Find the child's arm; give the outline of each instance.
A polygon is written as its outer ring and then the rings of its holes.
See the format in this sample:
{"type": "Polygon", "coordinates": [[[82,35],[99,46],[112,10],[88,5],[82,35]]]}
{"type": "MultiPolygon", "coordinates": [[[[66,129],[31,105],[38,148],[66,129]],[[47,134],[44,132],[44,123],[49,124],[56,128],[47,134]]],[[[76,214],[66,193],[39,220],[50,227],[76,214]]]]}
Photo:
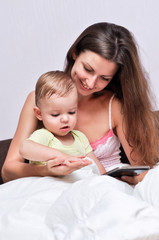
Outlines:
{"type": "MultiPolygon", "coordinates": [[[[24,140],[20,147],[19,151],[21,155],[24,159],[27,159],[33,161],[48,161],[48,160],[53,158],[53,153],[51,148],[43,145],[39,143],[37,143],[31,140],[24,140]]],[[[56,150],[55,151],[56,153],[56,150]]]]}
{"type": "MultiPolygon", "coordinates": [[[[53,148],[35,142],[31,140],[23,140],[25,141],[21,144],[20,149],[19,151],[23,158],[26,159],[33,161],[44,162],[46,162],[50,160],[57,160],[57,163],[59,160],[61,164],[68,165],[71,163],[69,162],[82,161],[80,160],[84,158],[80,156],[77,157],[73,156],[71,156],[53,148]]],[[[84,160],[82,162],[83,165],[88,165],[92,162],[84,160]]]]}
{"type": "Polygon", "coordinates": [[[106,171],[104,167],[96,157],[94,153],[93,154],[93,150],[92,152],[88,153],[86,156],[94,160],[94,161],[98,167],[101,174],[107,173],[106,172],[106,171]]]}

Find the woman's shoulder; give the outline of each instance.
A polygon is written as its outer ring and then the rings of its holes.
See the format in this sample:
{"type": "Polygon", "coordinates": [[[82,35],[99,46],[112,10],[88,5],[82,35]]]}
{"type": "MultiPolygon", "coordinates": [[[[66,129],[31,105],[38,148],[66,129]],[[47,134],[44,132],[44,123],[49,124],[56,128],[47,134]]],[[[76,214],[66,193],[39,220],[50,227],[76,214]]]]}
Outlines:
{"type": "Polygon", "coordinates": [[[35,99],[35,91],[32,91],[28,94],[27,99],[30,100],[35,99]]]}
{"type": "Polygon", "coordinates": [[[107,107],[105,108],[109,108],[110,105],[112,116],[113,114],[115,118],[116,117],[122,115],[122,104],[120,100],[116,97],[114,93],[110,91],[106,91],[104,95],[99,96],[97,99],[97,101],[101,103],[104,108],[107,107]]]}
{"type": "Polygon", "coordinates": [[[116,127],[119,123],[120,122],[123,120],[123,117],[122,104],[120,100],[114,96],[112,100],[111,107],[112,122],[112,126],[116,127]]]}
{"type": "Polygon", "coordinates": [[[24,106],[24,107],[28,105],[34,106],[35,104],[35,91],[31,91],[27,96],[24,106]]]}
{"type": "Polygon", "coordinates": [[[121,112],[122,107],[122,103],[121,102],[115,95],[114,93],[112,96],[112,108],[115,108],[115,110],[120,110],[121,112]]]}

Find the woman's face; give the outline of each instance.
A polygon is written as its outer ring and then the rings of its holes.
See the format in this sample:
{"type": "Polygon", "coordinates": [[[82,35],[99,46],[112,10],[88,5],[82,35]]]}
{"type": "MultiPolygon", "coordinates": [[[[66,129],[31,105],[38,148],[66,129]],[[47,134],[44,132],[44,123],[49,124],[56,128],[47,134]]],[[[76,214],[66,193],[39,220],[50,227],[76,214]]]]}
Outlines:
{"type": "Polygon", "coordinates": [[[72,68],[71,75],[76,84],[79,95],[86,96],[92,95],[93,93],[98,92],[104,89],[109,83],[113,77],[116,72],[118,68],[117,64],[111,61],[105,59],[99,55],[91,51],[87,50],[83,52],[78,56],[73,56],[75,62],[72,68]]]}

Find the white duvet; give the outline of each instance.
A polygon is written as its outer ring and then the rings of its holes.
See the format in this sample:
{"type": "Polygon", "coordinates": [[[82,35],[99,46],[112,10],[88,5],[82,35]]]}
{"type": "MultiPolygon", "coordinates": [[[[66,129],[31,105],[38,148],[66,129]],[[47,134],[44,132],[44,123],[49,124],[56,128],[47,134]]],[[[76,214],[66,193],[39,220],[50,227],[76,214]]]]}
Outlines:
{"type": "Polygon", "coordinates": [[[62,178],[42,177],[31,177],[15,180],[0,186],[0,240],[117,240],[142,239],[159,240],[159,167],[149,171],[143,181],[134,188],[125,183],[108,176],[100,176],[95,173],[91,169],[86,167],[73,173],[68,176],[62,178]]]}

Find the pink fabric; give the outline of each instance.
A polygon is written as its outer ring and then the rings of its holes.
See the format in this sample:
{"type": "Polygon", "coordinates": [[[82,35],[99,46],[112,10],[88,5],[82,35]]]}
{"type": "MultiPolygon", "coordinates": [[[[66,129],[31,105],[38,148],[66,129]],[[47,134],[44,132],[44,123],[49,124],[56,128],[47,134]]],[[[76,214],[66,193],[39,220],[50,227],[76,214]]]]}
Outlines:
{"type": "Polygon", "coordinates": [[[106,135],[95,141],[96,142],[90,143],[90,144],[93,149],[94,150],[95,150],[97,146],[101,144],[105,144],[107,142],[108,138],[112,137],[113,135],[114,134],[112,129],[110,129],[106,134],[106,135]]]}
{"type": "Polygon", "coordinates": [[[109,128],[110,130],[104,136],[92,143],[91,142],[91,146],[93,149],[94,153],[98,159],[106,169],[117,164],[119,164],[121,163],[120,158],[120,143],[118,138],[114,133],[112,128],[111,117],[111,106],[114,95],[113,95],[110,100],[109,103],[109,128]]]}

